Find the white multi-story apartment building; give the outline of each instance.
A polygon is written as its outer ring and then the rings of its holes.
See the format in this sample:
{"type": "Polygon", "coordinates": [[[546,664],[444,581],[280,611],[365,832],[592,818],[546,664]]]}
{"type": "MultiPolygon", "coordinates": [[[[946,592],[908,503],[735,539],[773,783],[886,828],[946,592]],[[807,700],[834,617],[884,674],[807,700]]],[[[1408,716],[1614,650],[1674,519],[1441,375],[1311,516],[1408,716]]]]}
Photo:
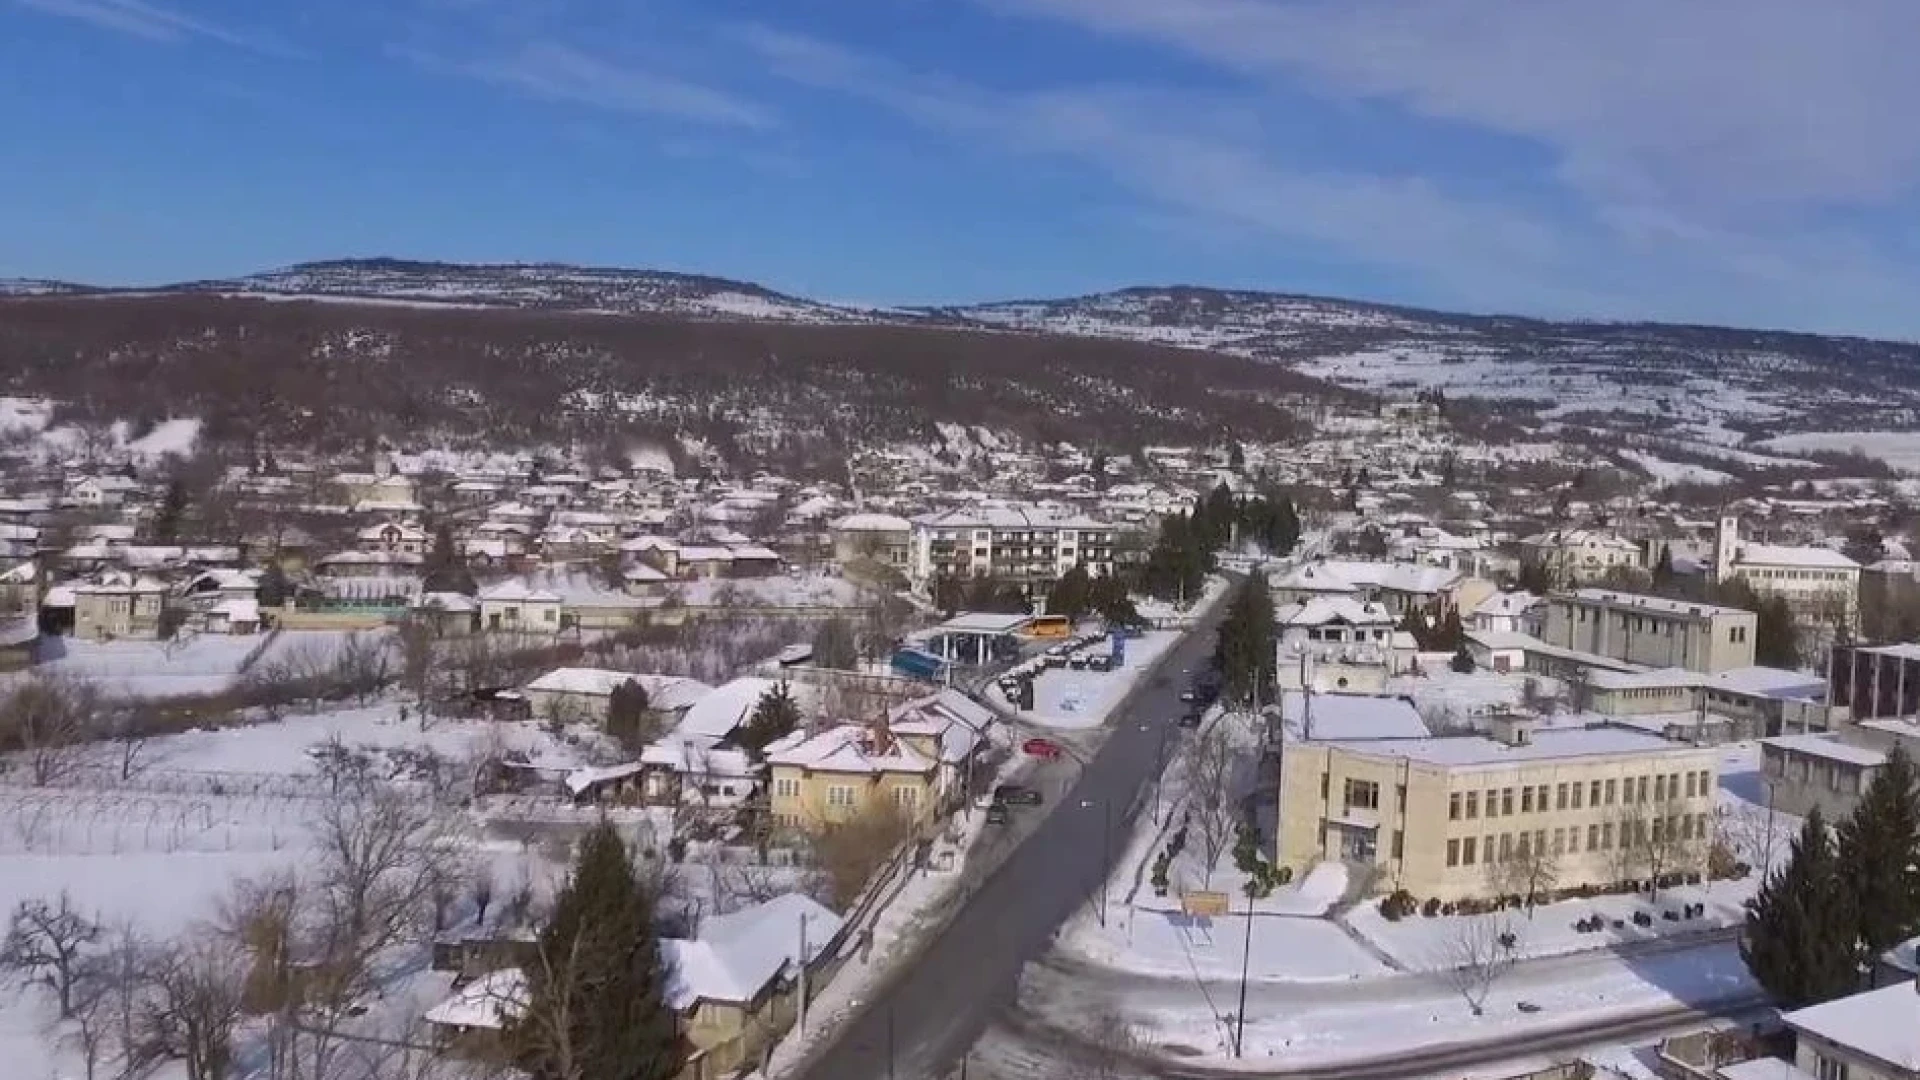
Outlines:
{"type": "Polygon", "coordinates": [[[1860,564],[1840,552],[1822,547],[1746,543],[1740,538],[1738,519],[1729,516],[1721,518],[1716,538],[1713,572],[1717,581],[1744,580],[1758,595],[1784,598],[1803,623],[1858,628],[1860,564]]]}
{"type": "Polygon", "coordinates": [[[1027,585],[1041,585],[1052,582],[1079,563],[1096,577],[1113,573],[1117,526],[1082,514],[1053,512],[1036,506],[1000,505],[937,512],[913,519],[908,574],[917,582],[939,577],[992,577],[1027,585]]]}
{"type": "Polygon", "coordinates": [[[1641,553],[1637,545],[1614,534],[1592,529],[1552,530],[1527,537],[1520,542],[1523,559],[1546,567],[1561,584],[1580,584],[1602,580],[1611,571],[1640,569],[1641,553]]]}

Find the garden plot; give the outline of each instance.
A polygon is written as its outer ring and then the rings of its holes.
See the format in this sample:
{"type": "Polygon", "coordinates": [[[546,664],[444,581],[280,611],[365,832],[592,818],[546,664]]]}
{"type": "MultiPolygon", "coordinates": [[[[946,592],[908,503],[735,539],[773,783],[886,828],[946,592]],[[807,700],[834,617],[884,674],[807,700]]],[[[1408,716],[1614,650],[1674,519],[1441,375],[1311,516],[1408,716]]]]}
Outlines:
{"type": "Polygon", "coordinates": [[[43,662],[35,668],[36,673],[83,680],[113,697],[153,699],[210,695],[227,690],[239,676],[255,665],[283,663],[302,671],[326,671],[348,638],[384,638],[384,632],[288,631],[273,635],[188,635],[169,641],[120,640],[97,642],[55,637],[43,646],[43,662]]]}
{"type": "MultiPolygon", "coordinates": [[[[1176,631],[1150,631],[1139,637],[1126,641],[1124,668],[1108,672],[1049,668],[1033,679],[1034,709],[1017,711],[996,685],[987,689],[996,706],[1038,725],[1070,730],[1098,727],[1161,655],[1182,637],[1176,631]]],[[[1105,646],[1094,646],[1092,651],[1103,653],[1105,646]]]]}

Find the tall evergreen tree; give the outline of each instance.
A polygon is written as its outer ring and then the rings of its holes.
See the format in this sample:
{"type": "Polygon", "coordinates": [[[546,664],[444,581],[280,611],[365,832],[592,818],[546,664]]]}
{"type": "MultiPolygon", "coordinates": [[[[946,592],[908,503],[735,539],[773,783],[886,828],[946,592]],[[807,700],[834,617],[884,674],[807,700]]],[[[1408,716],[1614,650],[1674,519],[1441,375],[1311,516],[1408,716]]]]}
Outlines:
{"type": "Polygon", "coordinates": [[[848,620],[837,616],[822,621],[811,643],[811,661],[817,667],[849,671],[858,668],[859,650],[853,628],[848,620]]]}
{"type": "Polygon", "coordinates": [[[180,539],[189,500],[187,490],[183,481],[176,477],[168,482],[153,522],[153,534],[155,541],[165,544],[174,543],[180,539]]]}
{"type": "Polygon", "coordinates": [[[1768,877],[1748,906],[1741,950],[1743,959],[1759,984],[1785,1009],[1799,1008],[1836,998],[1855,989],[1858,979],[1855,919],[1850,910],[1850,893],[1842,877],[1823,814],[1816,807],[1808,816],[1799,837],[1793,843],[1788,864],[1768,877]]]}
{"type": "Polygon", "coordinates": [[[1255,574],[1241,584],[1218,631],[1215,660],[1221,672],[1227,697],[1238,702],[1252,702],[1257,694],[1262,703],[1270,701],[1269,689],[1275,669],[1274,609],[1265,578],[1255,574]]]}
{"type": "Polygon", "coordinates": [[[746,723],[736,735],[737,745],[756,755],[767,746],[797,729],[802,718],[799,706],[786,682],[781,681],[763,693],[746,723]]]}
{"type": "Polygon", "coordinates": [[[1673,562],[1673,555],[1669,544],[1663,542],[1659,549],[1657,558],[1651,570],[1653,586],[1657,589],[1665,586],[1672,582],[1676,574],[1673,562]]]}
{"type": "Polygon", "coordinates": [[[1859,940],[1874,956],[1920,932],[1920,787],[1912,758],[1898,745],[1889,754],[1850,817],[1837,828],[1838,859],[1851,892],[1851,907],[1857,919],[1859,940]]]}
{"type": "Polygon", "coordinates": [[[1755,647],[1755,663],[1789,670],[1799,665],[1799,630],[1793,613],[1785,598],[1774,596],[1761,600],[1755,609],[1756,621],[1754,637],[1755,647]]]}
{"type": "Polygon", "coordinates": [[[666,1001],[667,973],[662,970],[659,945],[653,923],[655,899],[637,882],[626,846],[612,826],[603,821],[583,837],[572,876],[557,898],[553,914],[539,936],[534,962],[525,965],[527,990],[524,1013],[510,1024],[506,1034],[521,1067],[537,1080],[669,1080],[681,1069],[676,1017],[666,1001]]]}
{"type": "Polygon", "coordinates": [[[426,591],[459,593],[471,596],[477,592],[477,584],[465,560],[457,550],[450,527],[443,522],[436,528],[432,546],[423,563],[423,587],[426,591]]]}
{"type": "Polygon", "coordinates": [[[1077,563],[1053,583],[1046,599],[1046,613],[1064,615],[1077,622],[1090,608],[1092,581],[1084,565],[1077,563]]]}

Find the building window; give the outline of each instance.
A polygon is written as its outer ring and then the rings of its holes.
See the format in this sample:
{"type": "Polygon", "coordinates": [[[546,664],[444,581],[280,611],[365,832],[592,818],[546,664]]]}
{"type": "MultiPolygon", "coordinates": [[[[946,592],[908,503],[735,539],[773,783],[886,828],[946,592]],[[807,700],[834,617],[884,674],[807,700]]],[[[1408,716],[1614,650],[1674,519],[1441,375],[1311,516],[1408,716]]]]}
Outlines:
{"type": "Polygon", "coordinates": [[[831,807],[852,807],[855,803],[855,789],[850,786],[836,786],[827,787],[827,805],[831,807]]]}
{"type": "Polygon", "coordinates": [[[1391,852],[1391,857],[1395,859],[1400,859],[1404,857],[1404,835],[1402,830],[1395,829],[1393,833],[1391,852]]]}
{"type": "Polygon", "coordinates": [[[1587,849],[1590,851],[1599,850],[1600,830],[1598,824],[1590,824],[1587,828],[1587,849]]]}
{"type": "Polygon", "coordinates": [[[1465,817],[1470,820],[1478,817],[1479,792],[1475,790],[1466,793],[1465,810],[1465,817]]]}
{"type": "Polygon", "coordinates": [[[1330,790],[1330,773],[1323,772],[1320,779],[1320,797],[1323,801],[1328,797],[1330,790]]]}
{"type": "Polygon", "coordinates": [[[1602,782],[1594,779],[1591,783],[1590,797],[1589,801],[1592,806],[1598,809],[1602,804],[1602,782]]]}
{"type": "Polygon", "coordinates": [[[1460,865],[1460,840],[1450,838],[1447,842],[1446,859],[1446,865],[1451,868],[1460,865]]]}
{"type": "Polygon", "coordinates": [[[1555,794],[1555,810],[1567,810],[1569,803],[1569,784],[1562,782],[1556,785],[1555,794]]]}
{"type": "Polygon", "coordinates": [[[1460,820],[1462,813],[1462,795],[1456,792],[1449,795],[1449,820],[1460,820]]]}
{"type": "Polygon", "coordinates": [[[1577,810],[1582,808],[1583,804],[1583,795],[1585,788],[1584,784],[1576,781],[1570,784],[1571,794],[1571,804],[1572,808],[1577,810]]]}
{"type": "Polygon", "coordinates": [[[1476,837],[1467,837],[1462,842],[1462,861],[1464,865],[1473,866],[1476,861],[1476,837]]]}
{"type": "Polygon", "coordinates": [[[1511,816],[1514,812],[1514,807],[1513,788],[1509,787],[1502,790],[1501,795],[1501,812],[1502,816],[1511,816]]]}
{"type": "Polygon", "coordinates": [[[1522,788],[1521,793],[1521,813],[1533,813],[1533,789],[1531,784],[1522,788]]]}
{"type": "Polygon", "coordinates": [[[1697,793],[1697,774],[1691,772],[1685,773],[1685,797],[1690,798],[1695,797],[1697,793]]]}
{"type": "Polygon", "coordinates": [[[1605,782],[1605,804],[1611,806],[1615,804],[1617,791],[1615,779],[1607,779],[1605,782]]]}
{"type": "Polygon", "coordinates": [[[1578,826],[1567,828],[1567,853],[1576,854],[1581,850],[1580,839],[1580,830],[1578,826]]]}
{"type": "Polygon", "coordinates": [[[798,797],[800,793],[800,781],[796,778],[778,778],[775,782],[775,796],[780,797],[798,797]]]}
{"type": "Polygon", "coordinates": [[[1377,782],[1347,778],[1344,784],[1344,795],[1346,808],[1378,809],[1379,788],[1377,782]]]}
{"type": "Polygon", "coordinates": [[[1729,629],[1729,641],[1732,643],[1745,643],[1747,636],[1746,627],[1742,626],[1734,626],[1729,629]]]}
{"type": "Polygon", "coordinates": [[[893,791],[893,800],[896,805],[904,809],[912,809],[918,806],[919,791],[911,787],[895,787],[893,791]]]}
{"type": "Polygon", "coordinates": [[[1649,778],[1645,776],[1638,777],[1637,789],[1638,797],[1638,802],[1643,804],[1648,802],[1649,788],[1649,778]]]}
{"type": "Polygon", "coordinates": [[[1667,797],[1666,782],[1667,778],[1663,775],[1656,775],[1654,778],[1654,797],[1655,801],[1666,801],[1667,797]]]}
{"type": "Polygon", "coordinates": [[[1823,1055],[1816,1055],[1817,1065],[1817,1080],[1849,1080],[1849,1071],[1846,1063],[1823,1055]]]}
{"type": "Polygon", "coordinates": [[[1399,813],[1404,814],[1406,810],[1407,802],[1407,788],[1405,784],[1401,784],[1396,786],[1397,809],[1399,813]]]}
{"type": "Polygon", "coordinates": [[[1499,861],[1504,862],[1508,861],[1512,856],[1513,847],[1512,842],[1512,833],[1501,833],[1499,839],[1499,861]]]}

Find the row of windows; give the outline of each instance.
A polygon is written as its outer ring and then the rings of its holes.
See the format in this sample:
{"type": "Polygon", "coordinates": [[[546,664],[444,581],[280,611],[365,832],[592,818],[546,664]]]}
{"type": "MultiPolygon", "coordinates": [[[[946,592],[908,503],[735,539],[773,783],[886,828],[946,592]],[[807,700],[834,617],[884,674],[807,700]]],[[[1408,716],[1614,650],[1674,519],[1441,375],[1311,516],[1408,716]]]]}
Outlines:
{"type": "MultiPolygon", "coordinates": [[[[1581,782],[1577,781],[1484,790],[1485,816],[1489,818],[1558,810],[1562,811],[1629,803],[1664,802],[1676,799],[1701,797],[1711,793],[1711,777],[1707,770],[1581,782]],[[1516,789],[1519,794],[1516,811],[1516,789]]],[[[1449,799],[1449,820],[1475,819],[1481,817],[1482,791],[1451,792],[1449,799]]]]}
{"type": "Polygon", "coordinates": [[[1742,576],[1754,579],[1780,581],[1797,581],[1839,583],[1848,581],[1851,575],[1844,571],[1768,569],[1750,568],[1743,571],[1742,576]]]}
{"type": "MultiPolygon", "coordinates": [[[[1582,831],[1580,826],[1560,828],[1449,839],[1446,850],[1446,866],[1454,867],[1530,858],[1535,851],[1557,855],[1582,853],[1582,831]]],[[[1709,835],[1709,821],[1706,813],[1618,822],[1591,823],[1585,827],[1585,852],[1612,851],[1617,846],[1622,850],[1678,842],[1704,841],[1709,835]]]]}

